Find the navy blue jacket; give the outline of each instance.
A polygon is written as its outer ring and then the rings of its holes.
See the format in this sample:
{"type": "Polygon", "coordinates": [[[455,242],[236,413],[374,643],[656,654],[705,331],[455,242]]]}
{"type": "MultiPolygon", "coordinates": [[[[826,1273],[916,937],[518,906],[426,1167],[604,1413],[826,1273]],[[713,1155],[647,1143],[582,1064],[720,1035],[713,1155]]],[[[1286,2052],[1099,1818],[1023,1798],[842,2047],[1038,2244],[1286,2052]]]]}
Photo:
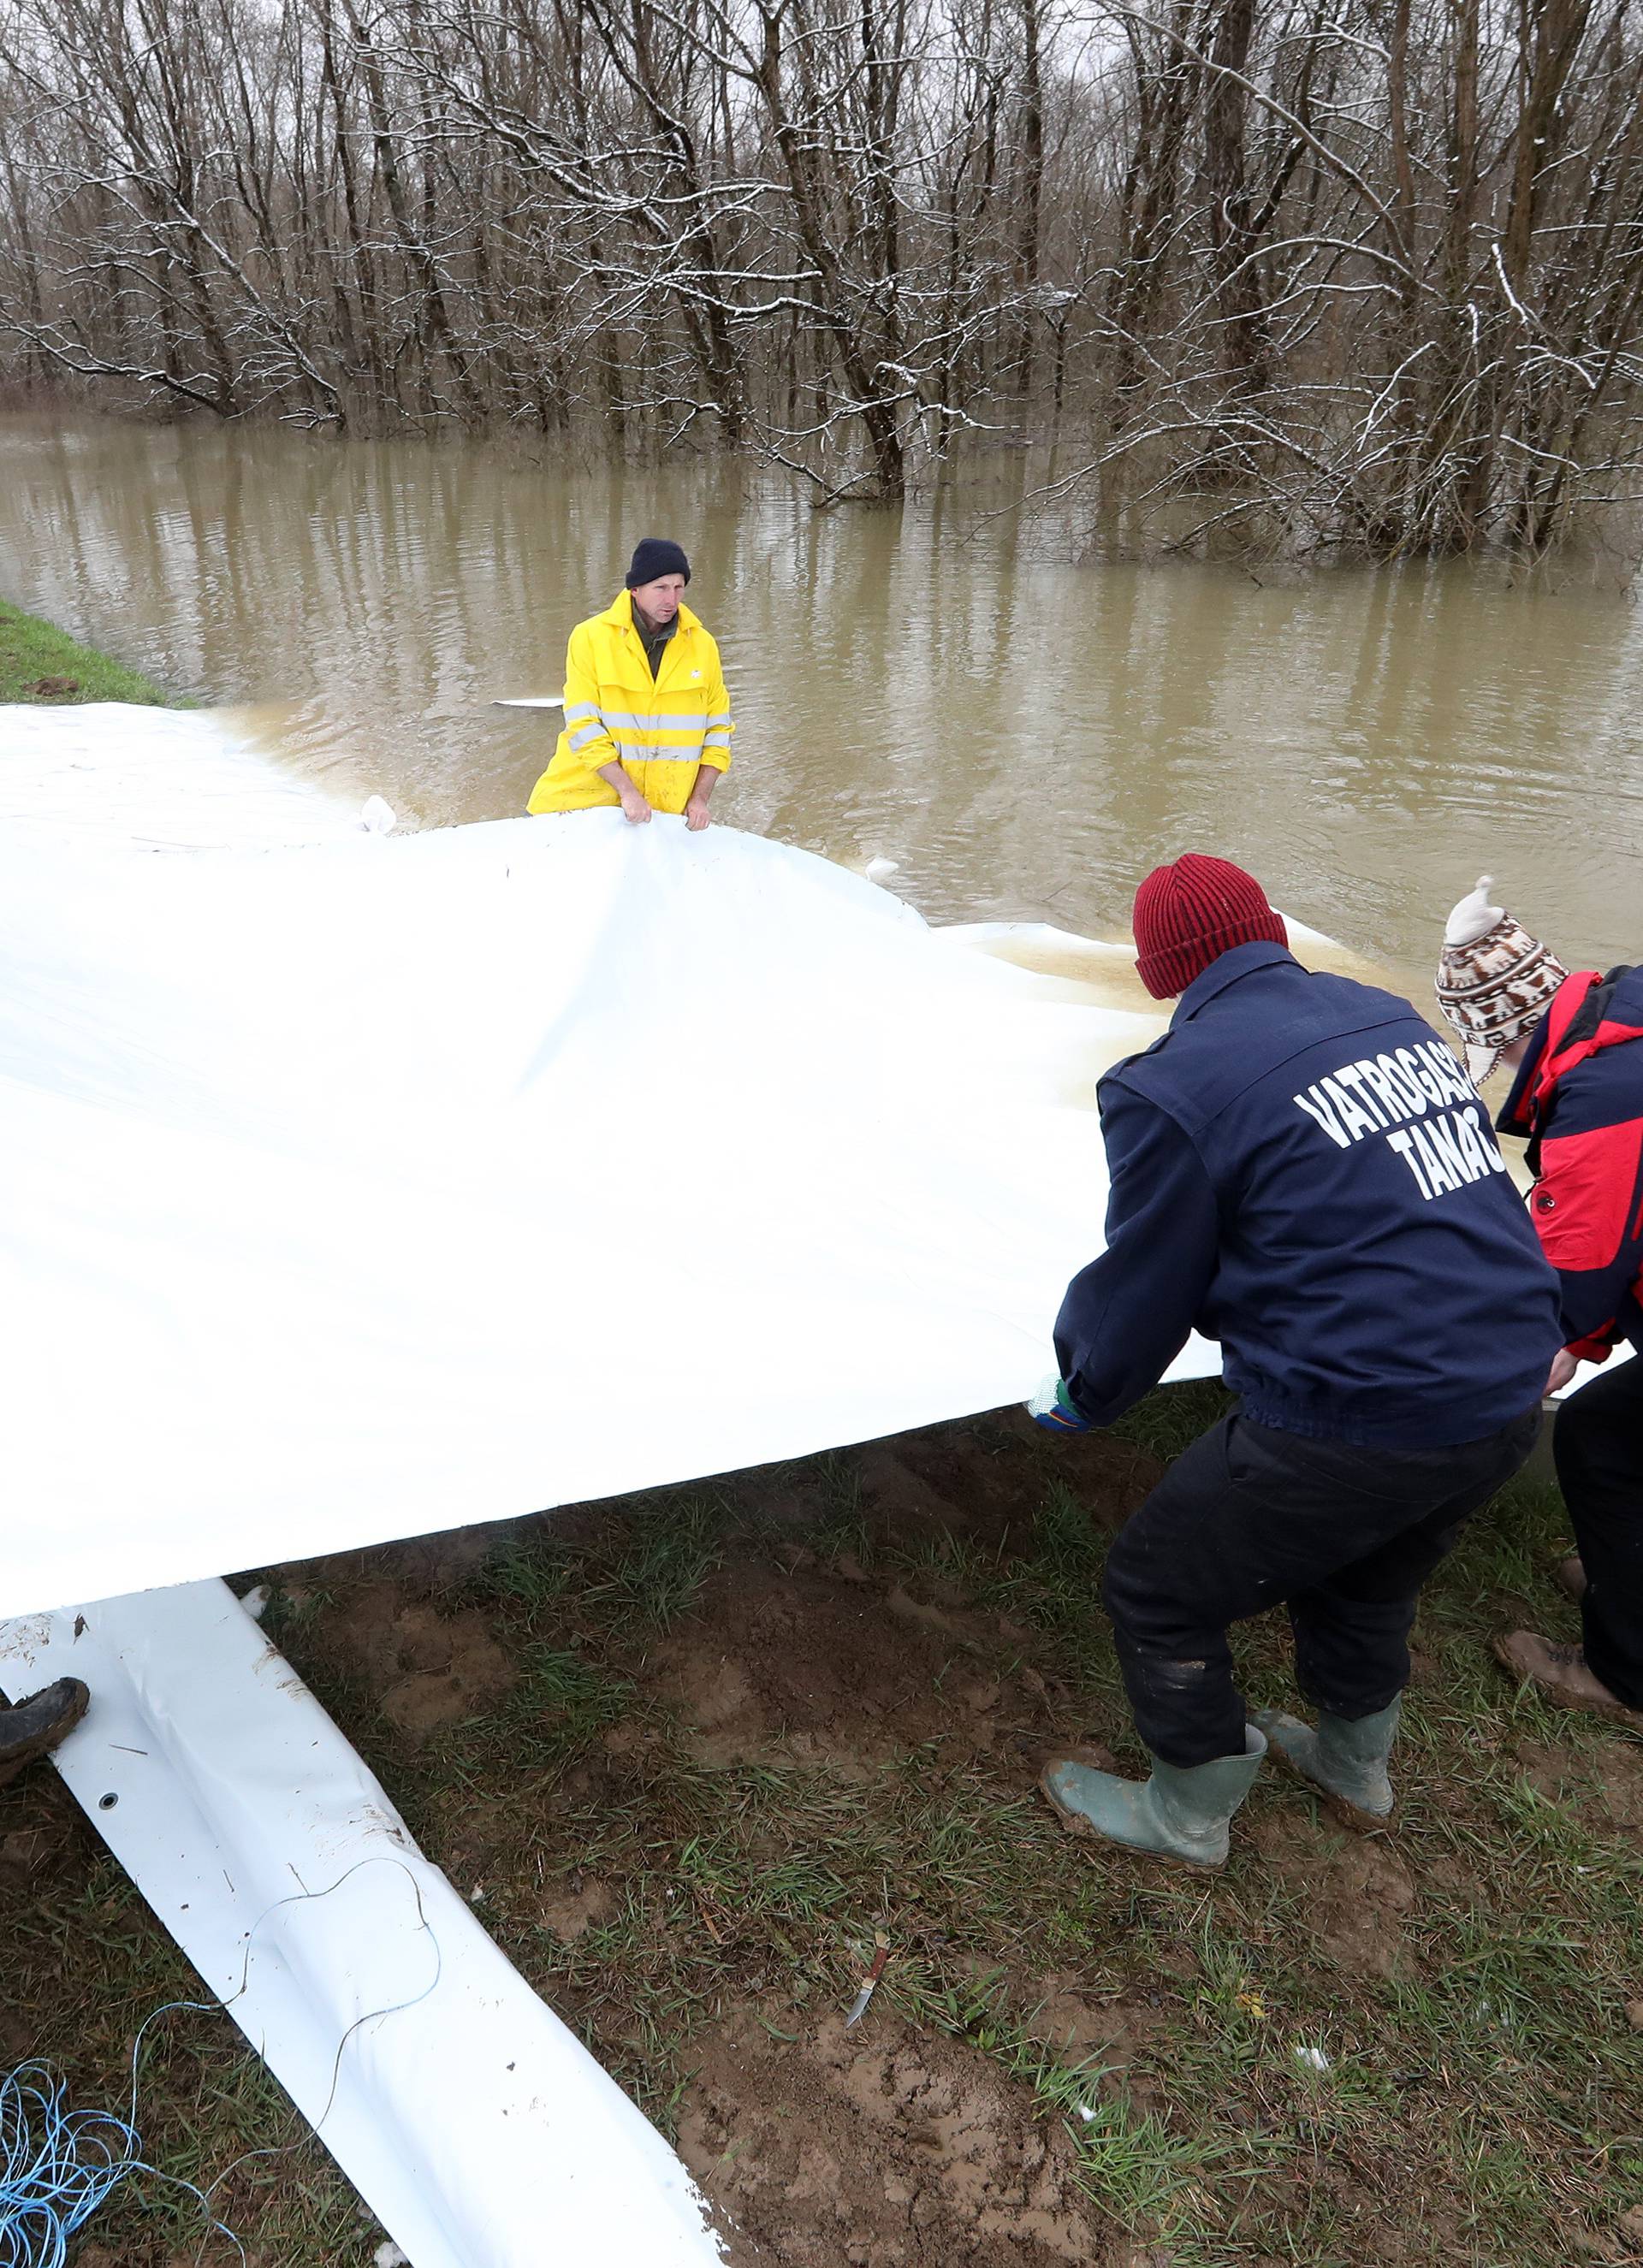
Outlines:
{"type": "Polygon", "coordinates": [[[1536,1031],[1497,1124],[1529,1137],[1529,1160],[1537,1180],[1530,1211],[1544,1252],[1558,1272],[1565,1334],[1573,1351],[1601,1362],[1619,1338],[1643,1346],[1643,1312],[1638,1295],[1643,1275],[1643,968],[1619,967],[1608,973],[1578,972],[1566,978],[1536,1031]]]}
{"type": "Polygon", "coordinates": [[[1057,1320],[1056,1345],[1062,1375],[1081,1415],[1108,1424],[1160,1379],[1194,1327],[1222,1344],[1225,1374],[1250,1420],[1308,1436],[1413,1450],[1478,1440],[1523,1414],[1540,1396],[1562,1337],[1557,1287],[1476,1093],[1455,1056],[1403,998],[1340,977],[1307,973],[1282,946],[1259,942],[1224,953],[1188,987],[1162,1039],[1106,1074],[1098,1094],[1111,1179],[1105,1252],[1072,1282],[1057,1320]]]}

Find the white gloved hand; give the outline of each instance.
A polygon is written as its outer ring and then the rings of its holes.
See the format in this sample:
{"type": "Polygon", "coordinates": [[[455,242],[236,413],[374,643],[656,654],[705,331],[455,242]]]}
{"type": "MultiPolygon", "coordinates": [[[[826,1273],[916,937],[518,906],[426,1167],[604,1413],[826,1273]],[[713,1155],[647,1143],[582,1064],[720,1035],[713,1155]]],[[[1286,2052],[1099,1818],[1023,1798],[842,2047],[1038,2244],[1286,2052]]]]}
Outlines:
{"type": "Polygon", "coordinates": [[[1026,1407],[1028,1412],[1040,1426],[1050,1431],[1079,1432],[1090,1430],[1090,1422],[1083,1418],[1073,1404],[1062,1380],[1057,1374],[1050,1374],[1043,1381],[1026,1407]]]}

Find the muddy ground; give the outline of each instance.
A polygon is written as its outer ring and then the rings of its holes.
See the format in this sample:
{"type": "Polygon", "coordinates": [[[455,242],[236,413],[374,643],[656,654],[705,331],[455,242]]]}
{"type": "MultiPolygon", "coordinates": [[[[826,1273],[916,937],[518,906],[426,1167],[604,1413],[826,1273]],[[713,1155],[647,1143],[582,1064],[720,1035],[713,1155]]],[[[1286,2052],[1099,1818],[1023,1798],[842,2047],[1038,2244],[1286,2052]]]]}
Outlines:
{"type": "MultiPolygon", "coordinates": [[[[1095,1596],[1106,1542],[1213,1398],[1156,1396],[1124,1436],[1057,1443],[1006,1414],[687,1490],[273,1571],[267,1627],[378,1769],[416,1832],[539,1989],[674,2137],[719,2213],[732,2262],[807,2268],[1226,2263],[1549,2263],[1643,2257],[1643,1988],[1637,1922],[1643,1743],[1514,1694],[1485,1650],[1499,1624],[1573,1629],[1548,1577],[1560,1529],[1555,1495],[1525,1486],[1480,1523],[1422,1609],[1395,1836],[1354,1838],[1274,1771],[1256,1784],[1224,1875],[1179,1874],[1064,1836],[1034,1788],[1043,1758],[1072,1745],[1130,1769],[1138,1761],[1095,1596]],[[888,1947],[882,1984],[856,2029],[844,2021],[876,1943],[888,1947]]],[[[0,1793],[0,1956],[10,1981],[0,2049],[54,2055],[84,2093],[108,2088],[139,2016],[175,1985],[181,1965],[49,1775],[0,1793]]],[[[173,2019],[144,2085],[150,2154],[205,2178],[275,2132],[286,2155],[231,2175],[215,2201],[257,2262],[365,2264],[379,2239],[218,2018],[173,2019]]],[[[199,2250],[184,2207],[131,2194],[106,2216],[85,2267],[158,2268],[199,2250]]],[[[1277,1617],[1244,1632],[1240,1661],[1252,1700],[1294,1700],[1277,1617]]]]}

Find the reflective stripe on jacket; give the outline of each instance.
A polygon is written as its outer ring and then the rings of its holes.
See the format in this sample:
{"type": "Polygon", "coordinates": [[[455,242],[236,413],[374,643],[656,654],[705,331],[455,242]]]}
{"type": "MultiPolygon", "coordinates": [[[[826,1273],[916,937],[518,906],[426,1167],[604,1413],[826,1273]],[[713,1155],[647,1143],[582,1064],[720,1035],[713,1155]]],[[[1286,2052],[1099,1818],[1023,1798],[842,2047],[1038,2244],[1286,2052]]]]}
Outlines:
{"type": "Polygon", "coordinates": [[[567,654],[564,723],[553,758],[534,787],[527,807],[533,814],[618,804],[618,793],[599,773],[601,768],[618,761],[654,810],[682,813],[701,764],[728,770],[733,722],[716,642],[689,608],[680,606],[674,633],[665,646],[654,681],[633,616],[630,596],[625,590],[608,610],[578,624],[571,635],[567,654]]]}

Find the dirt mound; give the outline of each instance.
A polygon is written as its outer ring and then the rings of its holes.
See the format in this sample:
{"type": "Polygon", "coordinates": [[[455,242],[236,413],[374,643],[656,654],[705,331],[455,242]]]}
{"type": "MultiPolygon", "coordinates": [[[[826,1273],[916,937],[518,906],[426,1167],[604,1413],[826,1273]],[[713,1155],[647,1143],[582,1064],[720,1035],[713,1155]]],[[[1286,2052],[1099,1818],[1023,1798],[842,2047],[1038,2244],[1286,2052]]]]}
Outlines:
{"type": "Polygon", "coordinates": [[[1415,1957],[1403,1925],[1416,1907],[1416,1889],[1404,1861],[1393,1849],[1376,1842],[1350,1843],[1330,1859],[1319,1874],[1317,1910],[1320,1951],[1338,1969],[1360,1978],[1389,1978],[1408,1973],[1415,1957]]]}
{"type": "Polygon", "coordinates": [[[1643,1749],[1618,1741],[1585,1756],[1524,1735],[1511,1745],[1510,1756],[1534,1791],[1591,1819],[1595,1808],[1604,1823],[1632,1833],[1643,1827],[1643,1749]]]}
{"type": "Polygon", "coordinates": [[[1024,2027],[1028,2036],[1069,2066],[1096,2066],[1111,2078],[1126,2073],[1168,2024],[1160,2009],[1131,1999],[1096,2003],[1086,1998],[1080,1979],[1071,1971],[1051,1972],[1036,1980],[1035,2000],[1027,2013],[1024,2027]]]}
{"type": "Polygon", "coordinates": [[[543,1896],[537,1909],[540,1924],[562,1943],[574,1943],[586,1930],[608,1919],[614,1909],[615,1900],[608,1885],[598,1878],[587,1879],[577,1869],[559,1890],[543,1896]]]}
{"type": "Polygon", "coordinates": [[[387,1719],[415,1744],[504,1697],[518,1680],[514,1663],[494,1636],[491,1619],[477,1609],[446,1616],[427,1602],[407,1597],[405,1587],[394,1580],[361,1585],[349,1596],[344,1606],[327,1610],[324,1635],[362,1676],[387,1719]]]}
{"type": "Polygon", "coordinates": [[[1057,2123],[1023,2119],[1021,2100],[984,2055],[959,2040],[917,2032],[875,2009],[857,2034],[834,2014],[810,2037],[789,2037],[785,2005],[740,2007],[704,2043],[704,2058],[682,2108],[680,2151],[712,2201],[735,2225],[733,2257],[739,2263],[766,2259],[800,2268],[942,2268],[958,2260],[1034,2268],[1117,2261],[1126,2250],[1079,2188],[1075,2147],[1057,2123]]]}
{"type": "Polygon", "coordinates": [[[875,1521],[905,1538],[922,1528],[1001,1547],[1028,1532],[1050,1486],[1060,1478],[1085,1502],[1098,1527],[1116,1530],[1160,1476],[1164,1467],[1146,1450],[1112,1437],[1103,1441],[1101,1460],[1091,1459],[1079,1441],[1057,1442],[1020,1412],[1006,1410],[963,1424],[932,1427],[867,1445],[857,1454],[863,1507],[875,1521]]]}
{"type": "Polygon", "coordinates": [[[1290,1881],[1308,1886],[1301,1921],[1313,1935],[1319,1958],[1347,1976],[1368,1981],[1409,1975],[1417,1963],[1416,1949],[1404,1925],[1416,1908],[1417,1892],[1406,1862],[1391,1843],[1377,1837],[1362,1839],[1308,1818],[1287,1802],[1252,1822],[1251,1837],[1264,1859],[1271,1861],[1290,1881]]]}
{"type": "Polygon", "coordinates": [[[1002,1727],[1030,1719],[1035,1704],[1029,1690],[1002,1679],[994,1658],[1007,1656],[995,1617],[917,1595],[897,1584],[884,1591],[799,1551],[787,1569],[745,1563],[723,1570],[703,1588],[688,1626],[650,1648],[650,1660],[663,1692],[690,1726],[689,1746],[702,1762],[718,1766],[782,1760],[822,1761],[847,1773],[930,1740],[941,1740],[954,1754],[976,1754],[992,1747],[1002,1727]]]}

